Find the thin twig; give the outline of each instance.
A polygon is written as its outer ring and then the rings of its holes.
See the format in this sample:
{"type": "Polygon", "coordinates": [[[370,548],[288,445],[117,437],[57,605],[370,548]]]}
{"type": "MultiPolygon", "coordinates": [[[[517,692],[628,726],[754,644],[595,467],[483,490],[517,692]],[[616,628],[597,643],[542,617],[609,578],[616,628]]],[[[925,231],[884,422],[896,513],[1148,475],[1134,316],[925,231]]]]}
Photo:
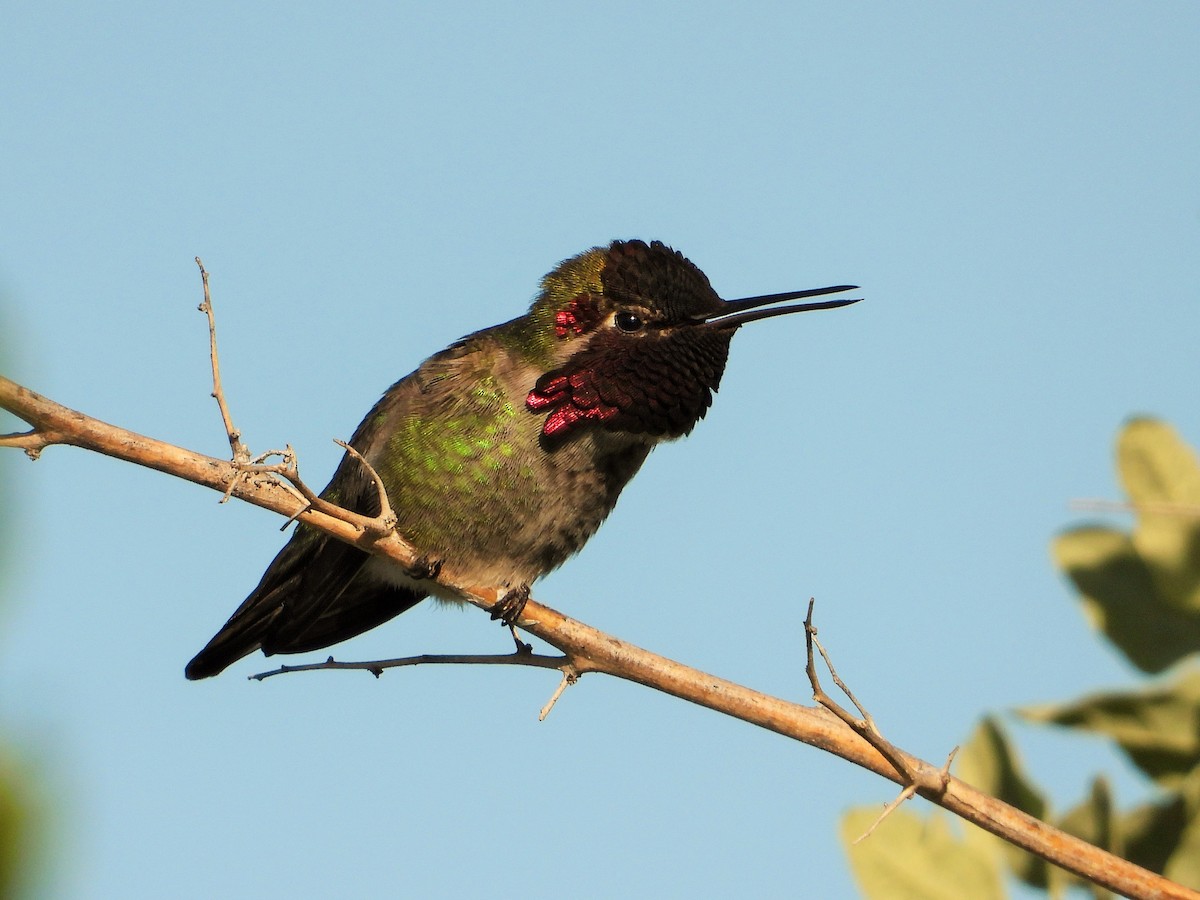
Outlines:
{"type": "Polygon", "coordinates": [[[562,677],[558,685],[549,699],[539,712],[538,721],[544,721],[548,716],[567,687],[576,683],[581,675],[569,662],[560,667],[562,673],[562,677]]]}
{"type": "MultiPolygon", "coordinates": [[[[286,451],[272,450],[253,458],[233,423],[221,382],[215,319],[211,298],[209,275],[199,256],[194,258],[202,277],[203,299],[198,308],[208,319],[210,343],[210,359],[213,378],[212,396],[216,399],[232,452],[232,460],[237,473],[231,478],[220,502],[224,503],[230,498],[240,482],[256,474],[279,476],[287,482],[284,487],[295,490],[308,504],[309,508],[317,508],[335,517],[349,511],[323,500],[300,479],[295,451],[288,444],[286,451]],[[280,457],[281,463],[267,465],[266,460],[275,456],[280,457]]],[[[380,516],[368,517],[353,513],[345,520],[376,536],[381,536],[394,532],[396,518],[389,504],[382,480],[372,466],[347,442],[334,440],[362,464],[376,484],[381,504],[380,516]]]]}
{"type": "MultiPolygon", "coordinates": [[[[244,462],[233,462],[235,471],[224,492],[221,503],[227,502],[241,482],[248,481],[257,475],[266,476],[299,499],[305,499],[305,491],[312,492],[300,480],[298,472],[298,464],[295,452],[289,443],[286,450],[270,450],[244,462]],[[266,460],[275,456],[281,457],[281,463],[267,463],[266,460]],[[303,489],[296,487],[298,483],[303,489]]],[[[290,523],[290,519],[284,526],[290,523]]]]}
{"type": "Polygon", "coordinates": [[[311,494],[311,490],[301,480],[298,467],[298,456],[289,442],[283,450],[270,450],[256,456],[251,462],[251,466],[260,467],[258,471],[278,476],[275,481],[301,500],[306,500],[306,493],[311,494]],[[270,464],[265,461],[273,457],[279,457],[282,461],[278,464],[270,464]]]}
{"type": "Polygon", "coordinates": [[[807,657],[806,670],[813,692],[814,700],[834,714],[864,739],[895,768],[901,784],[936,793],[939,789],[944,790],[944,785],[925,778],[909,764],[904,753],[884,738],[870,715],[854,696],[838,675],[828,654],[817,638],[817,630],[813,622],[814,599],[810,598],[805,624],[807,657]],[[856,717],[833,700],[824,690],[820,684],[815,665],[814,646],[820,653],[835,683],[852,702],[861,714],[861,718],[856,717]]]}
{"type": "Polygon", "coordinates": [[[384,660],[360,661],[336,661],[331,655],[325,662],[295,665],[282,665],[275,669],[248,676],[249,680],[262,681],[273,676],[295,672],[325,670],[345,670],[368,671],[378,678],[388,669],[424,665],[503,665],[561,669],[569,665],[568,657],[534,654],[515,653],[499,655],[427,654],[384,660]]]}
{"type": "Polygon", "coordinates": [[[263,471],[279,474],[295,488],[309,509],[340,520],[350,525],[357,531],[373,538],[385,537],[395,533],[394,526],[381,516],[368,516],[345,508],[324,499],[311,489],[300,477],[297,464],[294,458],[287,462],[263,467],[263,471]]]}
{"type": "MultiPolygon", "coordinates": [[[[815,600],[810,598],[808,615],[805,624],[809,652],[814,645],[822,658],[836,687],[843,692],[859,712],[861,719],[852,724],[847,714],[842,718],[854,727],[877,732],[873,717],[839,676],[828,653],[817,637],[817,629],[810,623],[815,600]]],[[[827,705],[833,702],[821,688],[823,698],[822,705],[827,705]]],[[[815,667],[813,667],[809,678],[815,677],[815,667]]],[[[818,699],[814,693],[814,700],[818,699]]]]}
{"type": "Polygon", "coordinates": [[[373,519],[372,532],[381,536],[394,532],[398,520],[390,504],[385,485],[381,477],[371,464],[353,447],[347,442],[335,438],[335,442],[340,446],[364,468],[373,481],[376,488],[381,512],[373,519]]]}
{"type": "MultiPolygon", "coordinates": [[[[874,821],[852,844],[856,845],[868,838],[891,813],[906,801],[912,798],[917,791],[917,784],[913,782],[905,786],[897,796],[887,803],[874,821]]],[[[939,772],[943,785],[948,785],[950,776],[949,771],[953,760],[960,747],[956,746],[949,753],[945,762],[939,772]]]]}
{"type": "Polygon", "coordinates": [[[0,447],[6,447],[24,450],[29,460],[37,460],[45,447],[64,442],[61,436],[39,428],[35,428],[25,432],[16,432],[0,435],[0,447]]]}
{"type": "Polygon", "coordinates": [[[868,837],[888,815],[920,790],[927,796],[936,797],[944,794],[949,783],[949,768],[958,748],[953,748],[942,769],[931,775],[922,768],[910,765],[905,753],[885,739],[868,711],[839,676],[828,653],[817,637],[817,630],[813,622],[815,599],[810,598],[805,623],[807,659],[806,670],[813,692],[814,700],[834,714],[856,732],[893,765],[903,787],[899,795],[887,804],[873,823],[854,843],[861,841],[868,837]],[[848,697],[860,714],[861,718],[856,717],[835,702],[824,690],[820,684],[815,665],[814,646],[820,654],[836,686],[848,697]]]}
{"type": "Polygon", "coordinates": [[[903,787],[899,794],[885,805],[878,816],[866,830],[853,841],[851,845],[857,845],[868,838],[891,813],[906,801],[910,799],[916,794],[917,788],[916,783],[911,783],[903,787]]]}
{"type": "MultiPolygon", "coordinates": [[[[284,450],[270,450],[236,466],[234,474],[225,488],[222,502],[234,494],[241,483],[256,475],[269,476],[273,482],[305,504],[289,515],[280,530],[284,529],[307,511],[316,511],[345,522],[364,534],[380,537],[395,533],[395,516],[389,504],[379,516],[367,516],[334,504],[320,497],[300,476],[297,455],[289,443],[284,450]],[[280,463],[267,463],[266,459],[279,456],[280,463]]],[[[386,505],[386,494],[377,473],[361,456],[344,442],[335,439],[336,443],[344,447],[360,461],[375,480],[386,505]]]]}
{"type": "MultiPolygon", "coordinates": [[[[208,273],[203,264],[200,257],[196,256],[195,261],[201,273],[204,298],[198,309],[206,314],[209,326],[210,344],[210,356],[213,379],[212,397],[217,401],[225,430],[231,447],[233,461],[238,464],[248,463],[250,459],[249,449],[241,442],[239,430],[234,427],[221,384],[214,311],[212,307],[208,273]]],[[[227,495],[222,501],[228,499],[227,495]]]]}

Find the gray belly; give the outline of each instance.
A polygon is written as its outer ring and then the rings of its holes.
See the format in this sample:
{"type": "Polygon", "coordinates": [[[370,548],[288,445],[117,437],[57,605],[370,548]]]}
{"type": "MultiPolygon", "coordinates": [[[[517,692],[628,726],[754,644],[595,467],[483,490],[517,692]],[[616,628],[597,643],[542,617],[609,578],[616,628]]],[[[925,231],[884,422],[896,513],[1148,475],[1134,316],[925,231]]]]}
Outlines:
{"type": "MultiPolygon", "coordinates": [[[[396,509],[401,534],[411,537],[423,553],[443,561],[443,574],[451,580],[483,586],[513,586],[530,583],[558,566],[583,547],[614,507],[621,490],[640,466],[650,449],[649,443],[619,442],[607,435],[586,436],[553,453],[540,455],[517,486],[482,485],[469,499],[448,492],[440,509],[421,508],[419,514],[437,519],[435,529],[411,517],[417,510],[396,509]]],[[[368,562],[368,573],[389,583],[452,599],[452,593],[427,582],[417,583],[398,566],[378,557],[368,562]]]]}

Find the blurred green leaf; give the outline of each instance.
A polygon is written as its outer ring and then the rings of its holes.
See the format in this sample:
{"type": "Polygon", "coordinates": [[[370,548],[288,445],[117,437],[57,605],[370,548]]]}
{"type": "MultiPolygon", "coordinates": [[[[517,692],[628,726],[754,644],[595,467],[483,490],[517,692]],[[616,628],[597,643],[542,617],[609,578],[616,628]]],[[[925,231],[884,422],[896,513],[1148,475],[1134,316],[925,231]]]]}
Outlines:
{"type": "MultiPolygon", "coordinates": [[[[44,809],[37,801],[36,771],[0,737],[0,899],[33,895],[42,849],[40,845],[45,816],[44,809]]],[[[0,449],[0,626],[3,626],[3,604],[9,560],[9,542],[4,538],[11,525],[9,515],[11,508],[11,481],[15,451],[0,449]]],[[[23,430],[23,424],[8,414],[0,418],[0,434],[12,430],[23,430]]],[[[0,344],[0,373],[5,371],[4,347],[0,344]]],[[[0,335],[9,334],[0,320],[0,335]]]]}
{"type": "MultiPolygon", "coordinates": [[[[983,791],[1043,821],[1047,815],[1047,804],[1043,795],[1026,776],[1015,752],[995,719],[987,717],[981,721],[955,758],[955,772],[959,777],[983,791]]],[[[966,832],[967,842],[980,845],[991,853],[1001,852],[1008,866],[1019,879],[1032,886],[1046,888],[1050,886],[1051,873],[1057,871],[1042,859],[977,828],[969,827],[966,832]]]]}
{"type": "Polygon", "coordinates": [[[1029,720],[1088,730],[1112,738],[1137,766],[1163,788],[1176,789],[1200,762],[1200,669],[1190,668],[1171,683],[1138,691],[1096,694],[1068,704],[1053,704],[1019,709],[1019,714],[1029,720]]]}
{"type": "Polygon", "coordinates": [[[1125,836],[1125,856],[1130,860],[1191,888],[1200,889],[1200,768],[1196,768],[1182,784],[1180,790],[1159,801],[1138,807],[1121,817],[1119,827],[1125,836]]]}
{"type": "Polygon", "coordinates": [[[960,777],[979,788],[1035,817],[1044,818],[1047,807],[1043,794],[1027,779],[1017,756],[996,720],[990,716],[983,719],[957,755],[955,769],[960,777]]]}
{"type": "Polygon", "coordinates": [[[20,788],[21,781],[19,768],[6,753],[0,752],[0,898],[10,898],[16,896],[21,882],[29,875],[28,864],[30,828],[29,813],[29,799],[20,788]]]}
{"type": "Polygon", "coordinates": [[[1149,568],[1129,536],[1107,527],[1082,527],[1062,534],[1051,544],[1054,562],[1069,576],[1079,592],[1088,618],[1141,670],[1153,673],[1160,672],[1181,658],[1200,649],[1200,615],[1186,613],[1164,599],[1149,568]]]}
{"type": "Polygon", "coordinates": [[[869,828],[879,815],[879,807],[858,807],[847,812],[841,820],[840,833],[848,853],[855,878],[863,896],[876,900],[1000,900],[1005,897],[1000,870],[994,856],[980,847],[955,836],[945,816],[935,813],[927,818],[921,818],[902,808],[894,810],[874,833],[856,845],[852,843],[869,828]]]}
{"type": "Polygon", "coordinates": [[[1146,563],[1164,601],[1178,610],[1200,615],[1200,464],[1195,453],[1168,424],[1147,417],[1129,421],[1118,438],[1117,455],[1118,470],[1125,490],[1138,509],[1133,541],[1138,553],[1146,563]]]}
{"type": "MultiPolygon", "coordinates": [[[[1093,781],[1088,798],[1064,815],[1057,824],[1064,830],[1096,846],[1120,856],[1123,852],[1119,825],[1115,819],[1111,790],[1107,781],[1103,776],[1096,776],[1093,781]]],[[[1097,900],[1105,900],[1113,896],[1109,891],[1055,867],[1056,878],[1062,883],[1070,883],[1086,887],[1097,900]]]]}
{"type": "Polygon", "coordinates": [[[1182,440],[1171,424],[1149,417],[1134,417],[1127,421],[1118,439],[1118,464],[1123,486],[1133,501],[1140,504],[1162,503],[1200,505],[1200,462],[1191,447],[1182,440]]]}
{"type": "Polygon", "coordinates": [[[1082,597],[1087,617],[1137,666],[1145,672],[1158,673],[1185,656],[1200,650],[1200,460],[1170,425],[1154,419],[1136,418],[1126,423],[1117,440],[1117,465],[1120,479],[1136,510],[1137,520],[1131,536],[1107,527],[1080,527],[1060,535],[1052,544],[1052,555],[1057,565],[1071,578],[1082,597]]]}

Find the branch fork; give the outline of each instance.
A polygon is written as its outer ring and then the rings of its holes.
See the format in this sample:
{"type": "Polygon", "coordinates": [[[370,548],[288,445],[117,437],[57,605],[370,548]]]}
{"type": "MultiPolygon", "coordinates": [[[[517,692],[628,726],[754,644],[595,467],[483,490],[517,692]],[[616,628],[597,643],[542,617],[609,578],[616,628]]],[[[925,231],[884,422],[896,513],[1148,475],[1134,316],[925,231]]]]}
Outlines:
{"type": "Polygon", "coordinates": [[[900,794],[886,805],[878,818],[854,843],[859,843],[871,834],[891,812],[917,793],[935,800],[944,795],[950,784],[950,767],[959,747],[953,747],[941,769],[934,770],[926,764],[913,765],[906,754],[886,739],[880,731],[871,715],[839,676],[828,653],[817,637],[817,629],[813,623],[814,598],[810,598],[804,624],[806,637],[806,670],[815,702],[832,713],[875,749],[894,768],[896,780],[903,786],[900,794]],[[860,716],[855,716],[835,701],[822,687],[816,669],[814,649],[819,652],[834,683],[853,704],[860,716]]]}
{"type": "Polygon", "coordinates": [[[195,260],[201,274],[203,299],[198,309],[206,315],[209,328],[211,365],[213,385],[211,396],[216,400],[232,453],[231,463],[235,471],[220,502],[226,502],[242,480],[258,474],[274,476],[285,489],[295,489],[296,495],[307,503],[305,509],[288,519],[284,528],[305,511],[314,509],[346,522],[362,532],[378,537],[385,537],[395,532],[397,519],[390,505],[382,479],[362,455],[346,441],[334,441],[363,466],[375,484],[380,504],[380,514],[372,517],[357,514],[322,499],[300,479],[296,454],[289,443],[283,451],[271,450],[252,458],[250,451],[241,439],[241,432],[234,424],[222,386],[216,332],[215,315],[211,298],[209,275],[198,255],[195,260]],[[273,457],[280,457],[280,463],[269,464],[265,461],[273,457]]]}

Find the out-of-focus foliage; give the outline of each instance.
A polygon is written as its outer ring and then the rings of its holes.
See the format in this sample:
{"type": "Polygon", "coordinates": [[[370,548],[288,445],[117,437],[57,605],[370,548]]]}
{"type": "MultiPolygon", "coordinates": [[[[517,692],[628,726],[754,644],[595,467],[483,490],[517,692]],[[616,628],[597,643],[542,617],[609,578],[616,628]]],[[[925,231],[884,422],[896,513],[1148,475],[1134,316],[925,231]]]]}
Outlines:
{"type": "MultiPolygon", "coordinates": [[[[35,844],[33,836],[35,832],[33,793],[29,786],[30,775],[27,767],[6,740],[2,706],[0,706],[0,900],[21,896],[31,890],[35,844]]],[[[8,535],[12,525],[11,519],[13,451],[0,451],[0,647],[2,647],[6,593],[8,585],[8,568],[11,563],[8,535]]],[[[0,418],[0,433],[9,432],[11,417],[0,418]]],[[[0,372],[5,371],[3,347],[0,347],[0,372]]],[[[0,701],[5,693],[0,685],[0,701]]],[[[5,333],[0,325],[0,334],[5,333]]]]}
{"type": "Polygon", "coordinates": [[[1054,561],[1075,584],[1088,617],[1138,668],[1155,674],[1200,649],[1200,466],[1195,453],[1168,424],[1145,418],[1130,421],[1119,436],[1117,451],[1118,473],[1137,516],[1131,534],[1106,526],[1093,525],[1067,530],[1052,543],[1054,561]]]}
{"type": "MultiPolygon", "coordinates": [[[[1130,534],[1105,525],[1087,525],[1065,531],[1051,544],[1054,561],[1076,587],[1087,619],[1142,672],[1158,673],[1178,664],[1176,674],[1145,688],[1092,695],[1072,702],[1028,707],[1019,713],[1029,721],[1079,729],[1110,738],[1159,789],[1154,799],[1124,812],[1117,811],[1106,779],[1096,775],[1087,797],[1062,815],[1055,815],[1039,789],[1032,783],[996,720],[985,717],[958,756],[956,774],[982,790],[1026,812],[1182,884],[1200,889],[1200,666],[1180,662],[1200,650],[1200,464],[1194,451],[1165,423],[1143,417],[1126,423],[1117,443],[1117,470],[1137,519],[1130,534]]],[[[878,899],[941,895],[912,893],[908,885],[932,885],[940,878],[963,900],[1004,896],[975,873],[989,865],[999,885],[1003,867],[1020,880],[1058,899],[1072,886],[1083,886],[1098,898],[1112,895],[966,824],[962,840],[952,838],[939,812],[923,820],[901,809],[902,821],[892,829],[886,822],[868,842],[884,845],[866,852],[862,844],[847,851],[864,896],[878,899]],[[973,873],[964,883],[954,883],[943,853],[962,853],[961,866],[973,873]]],[[[852,809],[843,820],[843,837],[851,833],[868,811],[852,809]]]]}
{"type": "Polygon", "coordinates": [[[0,746],[0,898],[19,897],[21,888],[25,886],[30,873],[30,809],[29,798],[22,789],[22,770],[11,758],[6,748],[0,746]]]}
{"type": "Polygon", "coordinates": [[[848,850],[855,879],[864,895],[870,897],[907,898],[914,900],[959,900],[965,898],[1000,900],[1004,897],[1000,868],[991,854],[970,844],[953,831],[950,817],[940,813],[924,818],[902,809],[894,810],[873,834],[858,843],[853,842],[869,829],[880,813],[880,808],[859,807],[848,812],[841,821],[841,837],[848,850]]]}
{"type": "MultiPolygon", "coordinates": [[[[986,716],[976,728],[970,739],[962,746],[956,758],[955,774],[976,787],[1039,819],[1046,820],[1050,807],[1043,794],[1025,775],[1019,758],[995,719],[986,716]]],[[[978,829],[970,828],[965,835],[969,842],[982,844],[991,854],[1000,853],[1012,871],[1027,883],[1048,888],[1056,870],[1043,860],[978,829]]]]}
{"type": "Polygon", "coordinates": [[[1175,790],[1195,772],[1200,760],[1200,668],[1190,667],[1169,683],[1135,691],[1092,695],[1071,703],[1031,707],[1022,710],[1021,714],[1029,720],[1087,730],[1111,738],[1139,769],[1163,788],[1175,790]]]}

